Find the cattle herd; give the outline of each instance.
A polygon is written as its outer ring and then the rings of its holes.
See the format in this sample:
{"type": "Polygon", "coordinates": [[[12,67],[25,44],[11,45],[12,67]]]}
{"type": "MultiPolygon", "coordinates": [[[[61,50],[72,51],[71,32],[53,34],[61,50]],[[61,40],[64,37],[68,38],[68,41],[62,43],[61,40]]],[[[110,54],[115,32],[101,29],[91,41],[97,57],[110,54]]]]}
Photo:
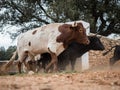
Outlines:
{"type": "MultiPolygon", "coordinates": [[[[22,34],[18,37],[17,49],[8,63],[5,64],[4,67],[6,69],[12,64],[15,59],[15,56],[18,55],[18,57],[17,64],[19,73],[21,73],[21,65],[23,64],[25,67],[27,71],[31,71],[38,72],[42,67],[44,70],[44,72],[54,71],[54,72],[58,71],[62,71],[66,70],[66,66],[70,63],[71,63],[71,70],[74,71],[76,59],[79,57],[83,56],[82,55],[90,50],[99,50],[101,51],[106,49],[100,40],[101,37],[97,37],[96,35],[91,36],[87,36],[86,31],[86,30],[88,27],[85,28],[81,22],[75,22],[73,23],[54,23],[42,26],[38,28],[31,30],[28,31],[22,34]],[[35,59],[38,55],[40,57],[36,59],[35,59]]],[[[110,65],[112,66],[116,61],[120,60],[120,46],[116,45],[118,46],[110,47],[112,48],[111,49],[102,54],[105,55],[113,49],[114,47],[115,49],[114,54],[112,58],[110,58],[110,65]]]]}

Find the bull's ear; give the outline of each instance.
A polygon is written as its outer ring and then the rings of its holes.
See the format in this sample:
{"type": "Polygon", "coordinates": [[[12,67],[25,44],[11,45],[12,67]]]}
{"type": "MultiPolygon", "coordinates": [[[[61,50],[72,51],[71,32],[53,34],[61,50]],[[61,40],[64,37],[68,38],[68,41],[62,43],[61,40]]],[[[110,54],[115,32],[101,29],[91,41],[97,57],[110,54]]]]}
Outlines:
{"type": "Polygon", "coordinates": [[[82,23],[77,23],[77,31],[78,29],[80,33],[81,32],[86,31],[86,30],[83,25],[82,23]]]}

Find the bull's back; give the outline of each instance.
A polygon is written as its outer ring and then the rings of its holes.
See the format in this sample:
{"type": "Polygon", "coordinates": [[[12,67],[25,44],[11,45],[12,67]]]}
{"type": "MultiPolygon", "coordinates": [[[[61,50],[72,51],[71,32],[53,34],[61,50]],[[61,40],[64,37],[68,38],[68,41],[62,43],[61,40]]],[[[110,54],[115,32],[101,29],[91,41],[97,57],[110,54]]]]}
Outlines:
{"type": "Polygon", "coordinates": [[[48,43],[56,43],[56,40],[55,40],[58,34],[59,35],[60,33],[58,31],[59,24],[60,25],[62,24],[56,23],[54,24],[49,24],[45,26],[40,27],[32,30],[30,30],[22,34],[18,37],[18,41],[17,46],[18,52],[24,53],[22,52],[28,51],[34,54],[42,53],[46,52],[50,52],[48,50],[48,43]]]}
{"type": "Polygon", "coordinates": [[[17,46],[18,52],[22,52],[20,53],[27,51],[34,53],[38,53],[39,51],[43,51],[39,49],[44,49],[47,45],[47,37],[44,37],[48,35],[44,35],[48,33],[43,32],[45,31],[40,32],[42,28],[40,27],[41,28],[37,28],[33,30],[28,31],[22,34],[18,37],[18,41],[17,46]],[[34,32],[36,31],[36,32],[34,35],[33,32],[34,32]]]}

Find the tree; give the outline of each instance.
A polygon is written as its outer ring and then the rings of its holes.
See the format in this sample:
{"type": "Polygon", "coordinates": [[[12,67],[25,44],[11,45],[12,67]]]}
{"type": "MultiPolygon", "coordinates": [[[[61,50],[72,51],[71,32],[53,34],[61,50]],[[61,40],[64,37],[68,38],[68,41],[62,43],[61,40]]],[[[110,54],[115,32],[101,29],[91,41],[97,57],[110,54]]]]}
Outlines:
{"type": "Polygon", "coordinates": [[[16,50],[16,46],[9,46],[7,50],[6,51],[6,52],[4,56],[5,60],[9,60],[12,56],[14,51],[16,50]]]}
{"type": "Polygon", "coordinates": [[[23,27],[18,32],[20,33],[30,29],[33,28],[40,26],[43,24],[47,24],[53,22],[63,22],[79,20],[84,20],[90,23],[91,25],[91,29],[90,29],[92,33],[97,33],[102,35],[107,36],[112,33],[120,33],[120,1],[118,0],[1,0],[0,3],[1,4],[0,6],[1,10],[4,10],[4,14],[3,12],[0,16],[0,25],[1,27],[6,25],[7,24],[15,25],[19,25],[23,27]]]}
{"type": "MultiPolygon", "coordinates": [[[[0,47],[0,60],[4,61],[2,60],[8,60],[12,57],[13,53],[16,49],[16,46],[9,46],[9,47],[6,51],[4,47],[0,47]]],[[[17,60],[17,55],[16,58],[17,60]]]]}
{"type": "Polygon", "coordinates": [[[5,54],[5,48],[4,47],[0,47],[0,60],[5,60],[5,56],[4,58],[5,54]]]}

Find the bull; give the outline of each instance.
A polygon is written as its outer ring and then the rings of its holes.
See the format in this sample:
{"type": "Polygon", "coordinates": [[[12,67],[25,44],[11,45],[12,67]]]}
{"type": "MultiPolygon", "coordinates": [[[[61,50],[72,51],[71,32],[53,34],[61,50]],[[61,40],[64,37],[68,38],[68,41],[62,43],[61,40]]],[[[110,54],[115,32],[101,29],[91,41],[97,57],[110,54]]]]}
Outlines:
{"type": "MultiPolygon", "coordinates": [[[[60,71],[63,70],[65,70],[65,68],[68,64],[70,61],[71,65],[71,69],[73,72],[75,65],[75,63],[77,58],[82,56],[82,55],[90,50],[100,50],[101,51],[105,49],[104,46],[98,37],[94,36],[88,36],[88,37],[90,41],[90,43],[88,45],[80,44],[76,42],[72,42],[58,57],[58,67],[60,71]]],[[[43,55],[42,53],[41,59],[37,61],[40,63],[40,62],[43,63],[42,67],[45,68],[45,66],[49,61],[50,63],[51,58],[49,54],[48,53],[44,53],[43,55]]]]}
{"type": "Polygon", "coordinates": [[[112,47],[107,51],[103,53],[103,56],[107,55],[114,47],[115,49],[114,50],[114,54],[113,55],[110,59],[109,62],[111,67],[112,66],[116,63],[116,62],[120,60],[120,45],[116,45],[112,47]]]}
{"type": "MultiPolygon", "coordinates": [[[[90,42],[87,36],[86,35],[86,30],[81,22],[76,23],[76,21],[74,24],[58,23],[54,23],[42,26],[38,28],[33,29],[21,34],[18,38],[17,47],[16,53],[14,54],[18,54],[18,69],[21,74],[21,64],[24,63],[27,58],[29,58],[29,60],[34,60],[34,57],[38,54],[40,54],[48,52],[51,56],[51,62],[46,66],[46,70],[47,72],[52,65],[53,65],[54,69],[54,71],[57,71],[57,56],[67,48],[70,43],[74,41],[82,44],[86,44],[86,46],[90,42]]],[[[13,62],[14,58],[14,57],[5,65],[6,69],[9,65],[9,63],[13,62]]]]}

